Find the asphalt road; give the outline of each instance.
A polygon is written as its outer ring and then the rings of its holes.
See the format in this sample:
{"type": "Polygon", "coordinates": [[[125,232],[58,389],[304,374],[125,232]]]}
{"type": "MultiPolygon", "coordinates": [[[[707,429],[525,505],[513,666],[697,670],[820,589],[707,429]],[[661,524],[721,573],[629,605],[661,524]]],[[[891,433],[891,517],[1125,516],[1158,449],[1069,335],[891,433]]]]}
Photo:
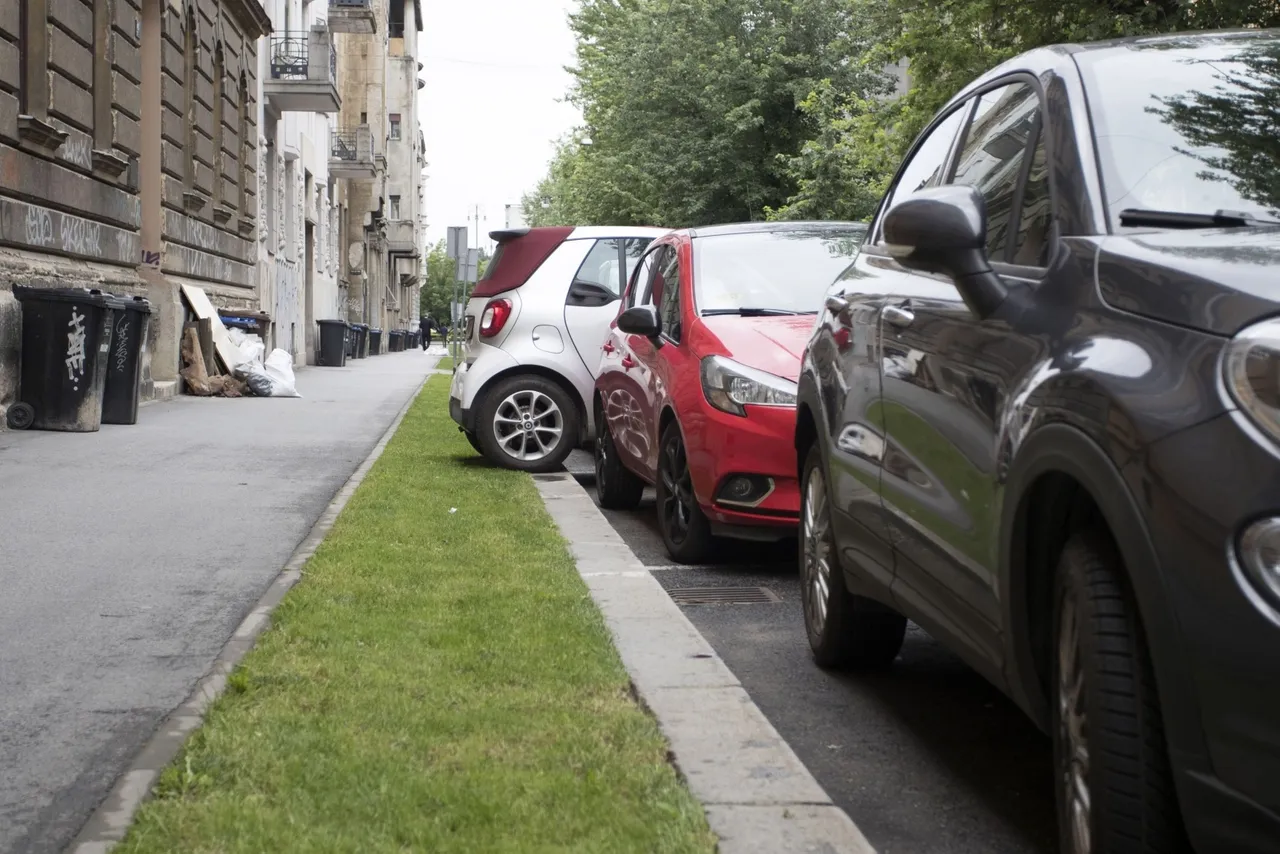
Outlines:
{"type": "Polygon", "coordinates": [[[200,399],[186,397],[144,408],[136,426],[106,426],[96,434],[0,432],[0,853],[37,854],[62,851],[163,718],[187,696],[235,629],[357,466],[364,460],[439,356],[412,351],[352,362],[347,368],[301,370],[296,381],[303,399],[200,399]]]}
{"type": "MultiPolygon", "coordinates": [[[[752,543],[728,544],[714,566],[675,568],[660,543],[651,492],[637,512],[603,511],[610,523],[668,590],[699,587],[765,587],[781,600],[771,604],[683,606],[683,610],[736,675],[757,704],[839,806],[845,809],[880,854],[1051,854],[1055,849],[1050,742],[1002,695],[920,629],[911,624],[901,656],[890,671],[870,677],[827,673],[813,665],[804,631],[793,541],[775,548],[752,543]]],[[[577,451],[566,466],[594,497],[590,457],[577,451]]]]}

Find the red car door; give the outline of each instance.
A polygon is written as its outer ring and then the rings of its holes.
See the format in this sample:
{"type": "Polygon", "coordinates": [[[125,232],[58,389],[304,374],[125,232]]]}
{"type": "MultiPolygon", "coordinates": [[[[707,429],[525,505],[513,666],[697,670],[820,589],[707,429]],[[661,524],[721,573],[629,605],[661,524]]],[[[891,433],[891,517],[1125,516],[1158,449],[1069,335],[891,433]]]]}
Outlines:
{"type": "Polygon", "coordinates": [[[651,481],[656,479],[660,438],[658,427],[659,416],[671,383],[671,366],[667,357],[671,348],[678,345],[679,331],[668,328],[671,322],[679,323],[679,319],[666,316],[663,309],[679,302],[670,298],[679,294],[681,265],[679,259],[678,244],[666,244],[659,249],[654,261],[650,284],[645,297],[639,304],[655,305],[663,317],[663,334],[658,344],[641,336],[628,336],[627,343],[635,364],[636,379],[643,397],[640,402],[646,433],[644,443],[648,451],[643,463],[642,473],[651,481]]]}
{"type": "MultiPolygon", "coordinates": [[[[641,354],[651,354],[654,345],[642,336],[629,335],[618,330],[615,319],[605,344],[597,385],[600,390],[603,418],[613,438],[620,459],[627,468],[647,479],[652,479],[652,470],[648,462],[655,452],[649,435],[648,368],[641,354]]],[[[622,310],[649,302],[657,260],[663,255],[664,246],[651,248],[642,260],[624,298],[622,310]]]]}

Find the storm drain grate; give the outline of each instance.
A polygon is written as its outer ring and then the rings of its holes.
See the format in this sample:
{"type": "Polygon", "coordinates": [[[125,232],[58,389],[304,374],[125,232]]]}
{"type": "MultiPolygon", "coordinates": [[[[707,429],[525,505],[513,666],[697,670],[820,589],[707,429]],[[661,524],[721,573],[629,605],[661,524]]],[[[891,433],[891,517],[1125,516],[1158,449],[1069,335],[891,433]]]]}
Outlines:
{"type": "Polygon", "coordinates": [[[681,605],[730,604],[760,604],[777,603],[781,601],[775,593],[765,587],[709,587],[707,588],[679,588],[668,591],[672,600],[681,605]]]}

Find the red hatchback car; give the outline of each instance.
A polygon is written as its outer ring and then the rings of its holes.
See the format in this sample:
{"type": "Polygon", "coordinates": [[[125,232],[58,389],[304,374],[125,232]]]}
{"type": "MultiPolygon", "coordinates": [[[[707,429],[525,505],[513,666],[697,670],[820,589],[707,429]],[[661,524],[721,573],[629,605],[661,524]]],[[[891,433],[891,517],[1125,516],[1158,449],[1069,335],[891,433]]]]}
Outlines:
{"type": "Polygon", "coordinates": [[[771,540],[794,536],[800,507],[794,439],[796,388],[801,355],[829,287],[854,259],[866,230],[861,223],[788,223],[728,225],[672,232],[652,244],[632,276],[618,317],[611,326],[595,387],[596,485],[602,507],[633,510],[639,503],[646,483],[656,486],[660,530],[670,556],[679,563],[696,563],[706,558],[716,536],[771,540]]]}

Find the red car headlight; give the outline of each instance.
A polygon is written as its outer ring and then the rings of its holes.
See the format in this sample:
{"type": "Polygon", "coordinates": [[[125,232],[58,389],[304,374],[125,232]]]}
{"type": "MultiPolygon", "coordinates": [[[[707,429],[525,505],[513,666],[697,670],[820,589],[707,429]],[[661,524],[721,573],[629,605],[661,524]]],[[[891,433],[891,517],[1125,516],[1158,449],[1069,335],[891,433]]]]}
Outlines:
{"type": "Polygon", "coordinates": [[[796,407],[797,384],[784,378],[755,369],[720,356],[708,356],[701,361],[701,378],[705,397],[710,404],[720,410],[740,416],[746,416],[745,405],[778,407],[796,407]]]}

